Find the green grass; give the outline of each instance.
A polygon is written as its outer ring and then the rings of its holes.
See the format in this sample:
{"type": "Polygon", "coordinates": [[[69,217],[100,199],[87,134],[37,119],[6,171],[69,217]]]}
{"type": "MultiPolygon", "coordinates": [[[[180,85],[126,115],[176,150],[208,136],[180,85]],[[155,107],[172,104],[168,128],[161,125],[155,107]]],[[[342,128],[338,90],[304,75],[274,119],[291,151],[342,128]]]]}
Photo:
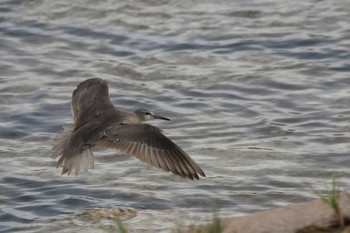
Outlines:
{"type": "MultiPolygon", "coordinates": [[[[119,217],[119,214],[117,213],[113,213],[114,217],[114,221],[119,233],[126,233],[128,232],[126,228],[121,221],[119,217]]],[[[104,231],[102,232],[109,233],[113,233],[115,232],[113,228],[113,227],[103,224],[100,224],[100,228],[104,231]]]]}
{"type": "Polygon", "coordinates": [[[187,229],[180,230],[179,228],[177,231],[177,233],[184,233],[182,232],[191,233],[221,233],[223,229],[222,230],[221,222],[220,218],[219,218],[217,213],[213,213],[213,215],[212,222],[208,224],[204,225],[197,226],[187,227],[187,229]]]}
{"type": "Polygon", "coordinates": [[[219,218],[218,214],[213,214],[213,222],[210,228],[208,233],[221,233],[222,231],[222,227],[220,222],[220,218],[219,218]]]}
{"type": "MultiPolygon", "coordinates": [[[[203,227],[202,226],[196,227],[191,227],[185,230],[177,230],[177,233],[185,232],[196,233],[220,233],[222,232],[222,228],[220,222],[220,217],[219,219],[217,212],[213,214],[212,222],[208,224],[203,227]]],[[[120,233],[127,233],[128,231],[120,219],[117,213],[116,213],[112,215],[114,215],[115,228],[114,226],[109,226],[105,224],[100,224],[100,227],[103,232],[108,233],[115,233],[116,231],[120,233]]]]}
{"type": "Polygon", "coordinates": [[[328,195],[323,195],[318,191],[314,189],[312,189],[315,194],[324,202],[332,208],[335,212],[338,218],[340,226],[344,226],[345,219],[342,211],[337,200],[337,196],[338,197],[340,192],[339,187],[336,180],[336,176],[334,175],[333,174],[331,186],[330,187],[326,185],[326,190],[328,190],[328,195]]]}

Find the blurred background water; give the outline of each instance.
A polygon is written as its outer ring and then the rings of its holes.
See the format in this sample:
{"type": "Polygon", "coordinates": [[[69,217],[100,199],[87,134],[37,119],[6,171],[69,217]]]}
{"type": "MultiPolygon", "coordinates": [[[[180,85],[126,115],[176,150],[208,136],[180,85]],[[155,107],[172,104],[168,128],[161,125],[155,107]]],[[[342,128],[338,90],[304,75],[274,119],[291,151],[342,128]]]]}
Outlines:
{"type": "Polygon", "coordinates": [[[324,184],[329,183],[333,174],[337,175],[341,187],[349,188],[350,146],[350,76],[350,5],[348,1],[318,0],[292,1],[282,0],[192,1],[178,0],[155,1],[127,0],[116,1],[78,0],[1,0],[0,8],[0,232],[99,232],[99,222],[75,218],[76,214],[93,207],[109,208],[115,207],[136,209],[137,215],[124,221],[133,232],[168,232],[183,223],[198,224],[207,220],[215,210],[221,217],[239,215],[309,200],[315,197],[309,186],[325,191],[324,184]],[[172,122],[153,122],[197,161],[208,176],[200,181],[188,181],[160,171],[113,150],[103,150],[96,153],[96,168],[78,176],[61,176],[51,157],[52,140],[62,124],[71,122],[70,101],[72,92],[81,81],[93,77],[99,77],[109,81],[112,101],[118,107],[128,110],[146,107],[161,115],[171,118],[172,122]]]}

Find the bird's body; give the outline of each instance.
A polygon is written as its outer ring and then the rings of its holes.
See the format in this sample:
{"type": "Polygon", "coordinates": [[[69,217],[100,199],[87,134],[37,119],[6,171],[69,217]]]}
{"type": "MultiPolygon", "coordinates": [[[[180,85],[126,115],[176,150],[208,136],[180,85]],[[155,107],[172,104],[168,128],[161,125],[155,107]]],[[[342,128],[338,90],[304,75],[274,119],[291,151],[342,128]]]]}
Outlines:
{"type": "Polygon", "coordinates": [[[199,179],[198,175],[205,176],[201,168],[179,147],[164,135],[160,129],[149,124],[144,124],[143,122],[154,119],[158,119],[169,120],[169,119],[155,115],[149,109],[139,109],[134,112],[127,112],[115,108],[109,98],[107,81],[97,78],[93,78],[80,83],[77,88],[73,93],[71,105],[74,125],[70,124],[64,125],[64,130],[57,135],[53,149],[53,158],[60,157],[57,164],[57,167],[63,164],[63,169],[62,174],[66,173],[70,174],[74,169],[77,176],[81,170],[87,171],[90,168],[94,168],[94,159],[92,151],[93,146],[118,149],[127,154],[132,155],[149,164],[185,178],[194,179],[199,179]]]}

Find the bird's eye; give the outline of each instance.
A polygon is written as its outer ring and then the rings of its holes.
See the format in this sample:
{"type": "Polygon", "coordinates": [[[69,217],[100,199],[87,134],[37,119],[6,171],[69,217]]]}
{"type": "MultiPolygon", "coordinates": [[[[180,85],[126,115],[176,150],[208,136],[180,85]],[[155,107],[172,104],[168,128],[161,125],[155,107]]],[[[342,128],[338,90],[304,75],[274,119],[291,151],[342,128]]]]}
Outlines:
{"type": "Polygon", "coordinates": [[[151,113],[147,111],[145,111],[144,114],[147,115],[151,115],[151,113]]]}

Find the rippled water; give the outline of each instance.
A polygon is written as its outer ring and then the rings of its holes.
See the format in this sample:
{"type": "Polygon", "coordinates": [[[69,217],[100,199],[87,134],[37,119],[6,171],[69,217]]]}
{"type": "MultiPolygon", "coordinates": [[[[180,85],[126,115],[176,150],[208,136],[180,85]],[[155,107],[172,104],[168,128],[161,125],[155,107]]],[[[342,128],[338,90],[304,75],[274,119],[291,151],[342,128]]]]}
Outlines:
{"type": "Polygon", "coordinates": [[[335,172],[339,178],[340,186],[349,187],[350,142],[350,6],[347,1],[318,0],[301,2],[268,0],[244,1],[99,1],[9,0],[0,2],[0,178],[0,232],[73,232],[99,232],[99,222],[75,219],[72,215],[93,207],[110,207],[135,208],[139,214],[134,218],[126,219],[125,223],[136,232],[167,232],[182,223],[197,224],[203,222],[216,209],[221,216],[239,215],[307,200],[315,197],[309,186],[322,190],[335,172]],[[188,181],[150,167],[132,158],[111,150],[96,152],[97,162],[95,169],[76,177],[61,176],[51,157],[52,140],[62,124],[72,121],[69,102],[72,92],[78,83],[90,77],[99,77],[109,81],[113,103],[126,111],[146,106],[161,115],[171,118],[171,122],[153,122],[195,159],[207,174],[207,178],[197,181],[188,181]]]}

